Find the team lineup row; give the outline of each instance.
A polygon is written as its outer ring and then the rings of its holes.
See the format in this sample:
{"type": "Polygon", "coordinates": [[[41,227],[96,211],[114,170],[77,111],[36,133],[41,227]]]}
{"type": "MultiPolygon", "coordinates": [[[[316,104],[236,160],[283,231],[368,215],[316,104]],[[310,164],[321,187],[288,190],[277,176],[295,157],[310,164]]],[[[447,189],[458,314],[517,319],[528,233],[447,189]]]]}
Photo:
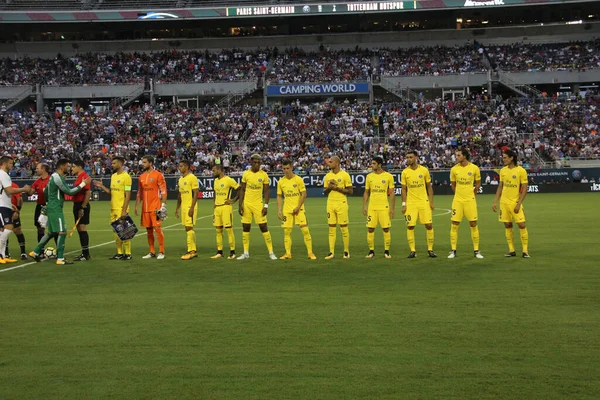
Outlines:
{"type": "MultiPolygon", "coordinates": [[[[38,164],[39,178],[33,185],[2,192],[11,201],[11,195],[37,192],[36,222],[39,243],[29,255],[37,261],[41,261],[44,247],[51,238],[55,238],[57,245],[57,264],[70,264],[64,258],[64,242],[67,235],[63,211],[64,195],[74,195],[74,215],[83,253],[74,259],[80,261],[90,260],[89,239],[86,229],[89,222],[91,179],[80,167],[82,163],[75,161],[72,170],[78,177],[73,187],[67,186],[64,177],[72,168],[67,159],[58,161],[56,172],[50,176],[48,165],[38,164]],[[45,203],[46,215],[39,216],[40,210],[45,203]]],[[[230,252],[227,259],[236,259],[235,238],[233,232],[233,205],[238,202],[242,225],[243,254],[237,260],[249,259],[250,229],[253,221],[257,224],[264,238],[270,259],[276,260],[271,235],[267,226],[267,216],[270,200],[268,174],[261,169],[261,156],[256,154],[250,158],[251,168],[244,173],[240,183],[225,175],[222,165],[215,165],[213,169],[215,193],[213,223],[216,230],[217,253],[212,258],[223,258],[223,230],[227,233],[230,252]]],[[[402,202],[401,211],[406,221],[409,258],[416,258],[415,236],[414,231],[417,221],[425,226],[427,234],[428,257],[437,257],[433,250],[434,236],[432,213],[434,209],[433,192],[429,170],[418,163],[418,154],[412,150],[406,156],[408,165],[402,173],[402,202]]],[[[522,203],[527,193],[527,172],[517,165],[517,155],[509,149],[503,153],[504,168],[500,172],[500,182],[492,208],[504,224],[509,251],[507,257],[516,256],[513,238],[513,220],[518,225],[522,246],[522,257],[528,258],[528,235],[522,203]]],[[[154,168],[154,157],[146,156],[141,159],[144,172],[139,178],[134,215],[141,215],[141,225],[146,228],[149,250],[144,259],[165,257],[162,223],[167,214],[166,201],[167,192],[164,176],[154,168]],[[156,253],[155,236],[160,250],[156,253]]],[[[369,253],[366,258],[375,257],[375,228],[381,226],[384,237],[384,257],[390,258],[391,221],[395,216],[394,176],[382,170],[383,160],[380,156],[372,159],[372,173],[367,175],[362,210],[367,220],[369,253]]],[[[451,184],[455,193],[452,205],[451,250],[448,258],[455,258],[459,224],[464,217],[470,224],[475,258],[484,258],[479,249],[479,238],[476,196],[481,183],[479,167],[469,162],[469,150],[463,149],[456,152],[457,163],[450,172],[451,184]]],[[[285,253],[280,259],[291,259],[292,229],[295,224],[301,229],[309,259],[317,259],[312,250],[312,241],[304,208],[307,193],[303,180],[294,174],[292,160],[282,162],[284,177],[277,182],[277,214],[284,230],[285,253]]],[[[347,197],[354,192],[349,174],[340,169],[340,159],[335,156],[327,160],[330,170],[324,180],[324,192],[327,197],[327,216],[329,228],[329,253],[324,259],[333,259],[338,225],[341,231],[345,258],[349,258],[348,206],[347,197]]],[[[189,260],[198,257],[194,228],[197,218],[198,179],[190,172],[190,163],[182,160],[179,165],[178,199],[175,214],[185,228],[188,250],[180,259],[189,260]]],[[[109,188],[100,181],[94,181],[94,186],[111,194],[111,222],[126,218],[129,213],[132,179],[123,168],[124,159],[115,155],[112,161],[113,171],[109,188]]],[[[111,259],[131,260],[131,240],[123,240],[115,233],[117,252],[111,259]]],[[[0,173],[3,187],[13,186],[7,173],[12,167],[12,159],[4,156],[0,161],[4,174],[0,173]]],[[[0,238],[10,235],[15,210],[13,205],[10,218],[2,214],[4,230],[0,238]]],[[[0,254],[4,262],[14,262],[3,251],[3,243],[0,239],[0,254]]],[[[0,211],[5,207],[0,202],[0,211]]]]}

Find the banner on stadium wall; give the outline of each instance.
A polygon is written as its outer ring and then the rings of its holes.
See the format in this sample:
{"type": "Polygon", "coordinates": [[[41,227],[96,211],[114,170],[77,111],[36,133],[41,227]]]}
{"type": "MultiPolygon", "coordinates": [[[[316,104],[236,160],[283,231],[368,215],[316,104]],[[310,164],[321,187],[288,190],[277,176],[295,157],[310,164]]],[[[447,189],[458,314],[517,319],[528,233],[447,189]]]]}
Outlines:
{"type": "Polygon", "coordinates": [[[267,86],[266,91],[267,96],[275,97],[276,96],[325,96],[346,95],[369,94],[369,83],[317,83],[315,84],[271,85],[267,86]]]}

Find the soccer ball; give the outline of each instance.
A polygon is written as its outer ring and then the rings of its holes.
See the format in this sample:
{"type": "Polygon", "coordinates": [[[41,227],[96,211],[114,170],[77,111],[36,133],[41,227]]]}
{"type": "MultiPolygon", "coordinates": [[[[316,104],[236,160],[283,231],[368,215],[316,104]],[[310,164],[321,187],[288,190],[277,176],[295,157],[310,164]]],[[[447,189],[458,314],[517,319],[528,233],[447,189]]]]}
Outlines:
{"type": "Polygon", "coordinates": [[[47,247],[44,251],[43,253],[45,257],[49,259],[55,258],[57,257],[57,253],[55,248],[51,247],[47,247]]]}

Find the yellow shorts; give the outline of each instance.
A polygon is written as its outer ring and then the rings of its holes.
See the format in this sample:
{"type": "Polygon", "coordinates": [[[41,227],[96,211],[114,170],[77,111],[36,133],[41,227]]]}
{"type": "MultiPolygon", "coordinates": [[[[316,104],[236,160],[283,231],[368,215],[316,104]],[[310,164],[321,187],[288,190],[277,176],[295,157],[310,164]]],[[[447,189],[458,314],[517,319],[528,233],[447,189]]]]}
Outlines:
{"type": "Polygon", "coordinates": [[[406,209],[405,218],[407,226],[416,226],[418,218],[420,224],[424,225],[432,223],[432,212],[429,203],[425,203],[421,204],[409,204],[406,209]]]}
{"type": "Polygon", "coordinates": [[[242,224],[251,224],[254,217],[255,224],[262,224],[267,224],[267,217],[262,215],[263,204],[251,204],[245,203],[243,206],[243,215],[241,220],[242,224]]]}
{"type": "Polygon", "coordinates": [[[233,226],[233,209],[232,205],[223,205],[214,208],[213,213],[213,226],[218,227],[222,227],[229,228],[233,226]]]}
{"type": "Polygon", "coordinates": [[[305,210],[301,209],[297,215],[293,215],[292,213],[283,213],[282,228],[291,228],[295,225],[304,226],[302,225],[307,225],[307,220],[305,210]]]}
{"type": "Polygon", "coordinates": [[[452,204],[452,212],[451,221],[457,222],[461,222],[464,216],[468,221],[478,221],[478,216],[477,205],[476,200],[466,201],[458,201],[454,200],[452,204]]]}
{"type": "Polygon", "coordinates": [[[376,228],[378,224],[383,228],[387,228],[391,227],[391,223],[390,212],[388,208],[383,210],[368,210],[367,217],[367,228],[376,228]]]}
{"type": "Polygon", "coordinates": [[[328,224],[331,225],[337,224],[342,225],[346,225],[349,223],[348,212],[348,204],[345,200],[344,202],[330,205],[328,203],[327,210],[327,216],[328,224]]]}
{"type": "Polygon", "coordinates": [[[182,224],[185,227],[192,227],[196,225],[197,219],[198,208],[197,206],[194,210],[193,217],[190,217],[188,213],[191,207],[181,207],[180,212],[180,216],[182,224]]]}
{"type": "Polygon", "coordinates": [[[522,204],[518,213],[515,213],[514,210],[516,203],[502,203],[501,201],[499,208],[499,222],[509,223],[513,222],[520,223],[526,222],[525,221],[524,207],[522,204]]]}

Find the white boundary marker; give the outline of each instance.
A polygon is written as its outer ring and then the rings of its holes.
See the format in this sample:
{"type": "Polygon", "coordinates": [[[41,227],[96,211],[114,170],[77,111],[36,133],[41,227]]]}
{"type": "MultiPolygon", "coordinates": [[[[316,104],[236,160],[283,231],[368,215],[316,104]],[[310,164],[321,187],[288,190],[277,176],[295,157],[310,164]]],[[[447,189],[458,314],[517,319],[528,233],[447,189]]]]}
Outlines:
{"type": "MultiPolygon", "coordinates": [[[[0,273],[22,268],[31,265],[38,264],[38,262],[29,262],[27,263],[18,265],[4,269],[0,269],[0,273]]],[[[104,246],[115,243],[113,239],[112,241],[102,243],[94,245],[89,247],[91,249],[104,246]]],[[[440,216],[447,215],[451,213],[450,209],[439,208],[438,210],[445,210],[445,212],[441,214],[433,214],[433,216],[440,216]]],[[[163,231],[173,227],[181,225],[181,223],[177,223],[163,228],[163,231]]],[[[317,227],[328,226],[328,224],[313,224],[308,227],[317,227]]],[[[197,221],[203,219],[208,218],[213,216],[213,214],[208,215],[197,218],[197,221]]],[[[214,226],[209,228],[197,228],[194,230],[214,230],[214,226]]],[[[65,253],[65,255],[73,254],[78,252],[81,250],[76,250],[65,253]]],[[[360,224],[364,224],[364,222],[351,222],[350,225],[360,224]]],[[[137,235],[134,239],[148,234],[143,232],[141,235],[137,235]]],[[[112,230],[94,230],[98,232],[103,231],[112,232],[112,230]]],[[[395,221],[403,220],[403,218],[396,218],[392,220],[395,221]]],[[[280,228],[279,226],[269,228],[280,228]]]]}

